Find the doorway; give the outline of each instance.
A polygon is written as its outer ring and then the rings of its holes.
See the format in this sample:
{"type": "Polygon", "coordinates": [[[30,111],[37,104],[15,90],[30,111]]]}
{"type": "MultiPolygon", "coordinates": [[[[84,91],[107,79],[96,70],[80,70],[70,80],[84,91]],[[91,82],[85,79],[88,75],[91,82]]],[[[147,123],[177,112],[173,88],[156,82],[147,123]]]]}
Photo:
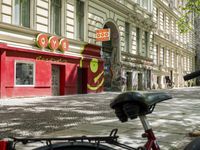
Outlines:
{"type": "Polygon", "coordinates": [[[151,70],[147,70],[147,89],[151,89],[151,83],[152,81],[151,78],[152,80],[151,75],[151,70]]]}
{"type": "Polygon", "coordinates": [[[113,84],[113,80],[114,81],[116,82],[117,80],[113,78],[117,78],[116,73],[117,72],[116,67],[118,61],[119,51],[119,34],[118,30],[116,26],[112,21],[108,21],[104,26],[104,29],[109,28],[110,30],[110,39],[111,40],[102,42],[102,57],[104,61],[104,90],[107,91],[112,91],[112,89],[117,88],[113,86],[116,85],[120,85],[120,81],[119,80],[119,84],[113,84]]]}
{"type": "Polygon", "coordinates": [[[60,66],[56,65],[52,65],[52,96],[56,96],[60,95],[60,66]]]}
{"type": "Polygon", "coordinates": [[[88,72],[87,68],[78,68],[78,72],[77,83],[77,93],[80,94],[86,94],[87,92],[87,86],[88,80],[88,76],[87,72],[88,72]]]}
{"type": "Polygon", "coordinates": [[[138,73],[138,90],[143,90],[143,81],[142,83],[143,79],[143,74],[142,73],[138,73]]]}
{"type": "Polygon", "coordinates": [[[125,81],[127,81],[126,86],[127,86],[127,90],[130,90],[128,91],[132,90],[133,86],[132,79],[132,72],[127,72],[126,75],[127,80],[125,81]]]}

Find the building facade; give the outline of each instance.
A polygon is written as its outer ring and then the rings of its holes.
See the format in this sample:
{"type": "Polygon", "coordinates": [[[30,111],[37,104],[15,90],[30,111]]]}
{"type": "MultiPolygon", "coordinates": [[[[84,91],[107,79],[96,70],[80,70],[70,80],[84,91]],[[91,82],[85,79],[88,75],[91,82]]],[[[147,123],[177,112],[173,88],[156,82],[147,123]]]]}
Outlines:
{"type": "Polygon", "coordinates": [[[142,90],[157,87],[164,88],[166,84],[164,80],[165,76],[170,76],[177,86],[182,86],[183,82],[181,79],[182,75],[193,70],[194,53],[193,48],[190,44],[192,35],[183,36],[179,34],[175,23],[179,16],[179,11],[164,1],[158,0],[72,0],[0,0],[0,57],[1,61],[0,68],[0,97],[59,95],[82,93],[100,92],[104,90],[109,91],[142,90]],[[97,41],[96,29],[110,29],[110,40],[106,41],[97,41]]]}
{"type": "MultiPolygon", "coordinates": [[[[153,55],[150,57],[153,58],[152,80],[154,88],[167,88],[167,80],[171,80],[174,84],[174,86],[178,87],[189,86],[193,83],[187,83],[183,81],[183,75],[192,72],[195,68],[195,40],[193,31],[183,34],[179,33],[177,22],[180,17],[184,12],[179,6],[185,5],[185,1],[179,0],[170,1],[168,0],[154,0],[153,17],[154,21],[156,25],[154,32],[154,46],[153,55]]],[[[192,15],[190,19],[191,21],[194,19],[192,15]]]]}
{"type": "Polygon", "coordinates": [[[150,83],[150,78],[146,78],[149,74],[149,70],[151,69],[152,59],[150,59],[150,50],[152,46],[152,32],[153,24],[152,19],[153,1],[149,0],[131,0],[98,0],[100,1],[92,0],[0,0],[0,39],[1,61],[0,71],[1,97],[31,96],[40,95],[60,95],[82,93],[99,92],[103,90],[120,90],[125,87],[129,89],[142,89],[150,83]],[[110,41],[96,42],[96,29],[110,28],[110,41]]]}

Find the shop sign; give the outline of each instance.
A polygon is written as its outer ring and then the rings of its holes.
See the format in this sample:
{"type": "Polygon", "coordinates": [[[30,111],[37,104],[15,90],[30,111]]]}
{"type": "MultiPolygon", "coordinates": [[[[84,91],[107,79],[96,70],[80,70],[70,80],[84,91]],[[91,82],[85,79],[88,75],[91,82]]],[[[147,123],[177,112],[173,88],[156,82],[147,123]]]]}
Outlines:
{"type": "Polygon", "coordinates": [[[110,39],[110,29],[100,29],[96,30],[96,41],[109,41],[110,39]]]}
{"type": "Polygon", "coordinates": [[[36,43],[38,47],[42,48],[46,48],[48,44],[48,36],[45,34],[41,34],[41,33],[37,35],[36,43]]]}
{"type": "Polygon", "coordinates": [[[58,49],[62,52],[67,51],[69,47],[69,43],[67,39],[65,38],[63,38],[59,40],[59,38],[55,36],[50,36],[48,39],[48,35],[41,33],[37,35],[36,42],[37,46],[41,48],[46,48],[47,46],[52,50],[54,51],[58,49]]]}
{"type": "Polygon", "coordinates": [[[48,44],[50,49],[54,51],[54,50],[58,49],[59,45],[59,41],[57,37],[55,36],[53,36],[49,38],[49,40],[48,44]]]}
{"type": "Polygon", "coordinates": [[[47,58],[42,56],[38,56],[37,58],[36,56],[36,60],[50,61],[58,62],[65,63],[67,62],[67,60],[62,58],[47,58]]]}

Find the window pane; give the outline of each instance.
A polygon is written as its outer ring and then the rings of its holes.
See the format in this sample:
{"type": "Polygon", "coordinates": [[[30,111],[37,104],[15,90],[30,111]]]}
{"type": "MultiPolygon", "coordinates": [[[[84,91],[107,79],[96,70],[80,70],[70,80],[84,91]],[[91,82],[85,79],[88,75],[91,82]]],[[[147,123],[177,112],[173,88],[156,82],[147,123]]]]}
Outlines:
{"type": "Polygon", "coordinates": [[[77,24],[77,38],[80,40],[84,40],[84,2],[79,0],[77,0],[76,12],[77,24]]]}
{"type": "Polygon", "coordinates": [[[61,35],[61,0],[52,0],[51,3],[51,14],[52,20],[51,18],[52,22],[51,24],[52,26],[52,30],[53,34],[60,35],[61,35]]]}
{"type": "Polygon", "coordinates": [[[149,38],[149,33],[145,31],[145,50],[147,55],[148,50],[148,46],[149,38]]]}
{"type": "Polygon", "coordinates": [[[57,7],[56,5],[55,10],[55,34],[60,35],[61,33],[61,11],[60,7],[57,7]]]}
{"type": "Polygon", "coordinates": [[[33,64],[25,63],[18,63],[20,62],[16,63],[16,85],[33,85],[33,80],[34,68],[33,64]]]}
{"type": "Polygon", "coordinates": [[[22,12],[21,17],[22,23],[21,21],[22,26],[26,27],[30,27],[30,0],[21,0],[21,14],[22,12]]]}
{"type": "Polygon", "coordinates": [[[129,44],[130,34],[129,36],[130,30],[130,25],[127,21],[125,24],[125,43],[127,53],[129,50],[129,44]]]}
{"type": "Polygon", "coordinates": [[[19,25],[20,23],[20,0],[15,0],[14,5],[14,12],[13,17],[14,15],[13,19],[13,23],[16,25],[19,25]]]}
{"type": "Polygon", "coordinates": [[[15,0],[14,2],[13,13],[14,11],[13,16],[13,23],[16,25],[18,25],[26,27],[30,27],[30,0],[15,0]]]}

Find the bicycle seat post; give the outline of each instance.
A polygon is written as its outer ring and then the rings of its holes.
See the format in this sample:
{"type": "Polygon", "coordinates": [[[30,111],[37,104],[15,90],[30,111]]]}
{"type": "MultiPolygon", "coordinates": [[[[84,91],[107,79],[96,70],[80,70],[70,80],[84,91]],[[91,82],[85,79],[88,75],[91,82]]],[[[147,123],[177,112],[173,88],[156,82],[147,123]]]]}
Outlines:
{"type": "Polygon", "coordinates": [[[144,129],[145,133],[141,135],[143,136],[141,137],[143,137],[148,139],[146,144],[145,145],[146,150],[160,150],[160,149],[155,136],[151,127],[145,115],[140,115],[139,117],[144,129]]]}
{"type": "Polygon", "coordinates": [[[139,116],[141,122],[145,131],[152,129],[151,128],[151,127],[145,115],[141,116],[139,116]]]}

